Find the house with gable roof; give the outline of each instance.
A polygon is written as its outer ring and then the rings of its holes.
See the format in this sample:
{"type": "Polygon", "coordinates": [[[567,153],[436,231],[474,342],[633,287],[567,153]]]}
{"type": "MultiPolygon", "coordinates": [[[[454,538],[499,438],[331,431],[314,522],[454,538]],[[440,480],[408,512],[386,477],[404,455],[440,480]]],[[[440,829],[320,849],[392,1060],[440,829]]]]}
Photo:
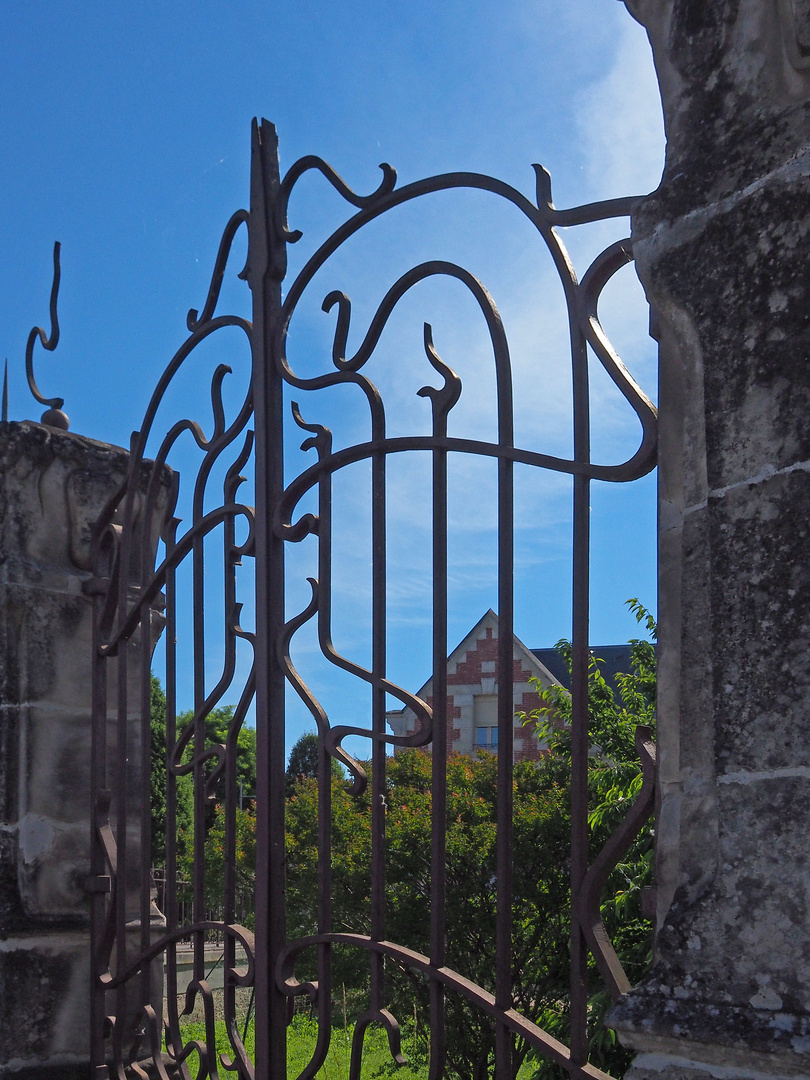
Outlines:
{"type": "MultiPolygon", "coordinates": [[[[447,663],[447,739],[449,751],[472,755],[481,750],[496,753],[498,748],[497,704],[498,700],[498,616],[491,608],[449,655],[447,663]]],[[[531,679],[536,679],[541,686],[558,685],[570,690],[570,675],[559,651],[553,648],[530,650],[513,634],[513,714],[528,713],[540,706],[541,701],[531,679]]],[[[630,643],[622,645],[594,646],[591,651],[609,685],[616,691],[615,675],[631,670],[630,643]]],[[[524,727],[516,718],[514,726],[514,762],[539,759],[543,753],[543,744],[530,726],[524,727]]],[[[410,707],[386,712],[387,723],[395,735],[410,735],[418,728],[418,718],[410,707]]],[[[433,707],[432,676],[416,693],[420,699],[433,707]]]]}
{"type": "MultiPolygon", "coordinates": [[[[491,608],[449,655],[447,663],[447,684],[448,698],[447,721],[448,751],[472,755],[481,750],[497,752],[498,723],[497,719],[498,683],[498,616],[491,608]]],[[[537,678],[542,686],[560,683],[542,662],[517,638],[513,635],[513,713],[529,712],[542,704],[530,679],[537,678]]],[[[524,727],[515,719],[514,730],[514,761],[537,760],[543,755],[542,744],[530,727],[524,727]]],[[[418,719],[410,707],[387,712],[386,719],[395,735],[410,735],[417,729],[418,719]]],[[[417,691],[417,696],[432,706],[432,677],[417,691]]]]}

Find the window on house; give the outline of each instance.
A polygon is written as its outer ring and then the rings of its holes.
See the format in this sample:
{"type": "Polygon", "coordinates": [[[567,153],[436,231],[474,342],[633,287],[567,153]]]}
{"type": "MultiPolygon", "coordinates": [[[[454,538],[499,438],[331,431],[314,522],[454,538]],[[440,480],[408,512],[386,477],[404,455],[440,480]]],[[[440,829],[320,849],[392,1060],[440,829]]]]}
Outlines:
{"type": "Polygon", "coordinates": [[[496,750],[498,745],[498,728],[495,726],[476,726],[476,747],[489,750],[496,750]]]}
{"type": "Polygon", "coordinates": [[[488,694],[486,695],[476,695],[473,700],[473,707],[475,730],[475,744],[477,748],[493,751],[497,750],[498,742],[497,710],[498,700],[497,694],[488,694]]]}

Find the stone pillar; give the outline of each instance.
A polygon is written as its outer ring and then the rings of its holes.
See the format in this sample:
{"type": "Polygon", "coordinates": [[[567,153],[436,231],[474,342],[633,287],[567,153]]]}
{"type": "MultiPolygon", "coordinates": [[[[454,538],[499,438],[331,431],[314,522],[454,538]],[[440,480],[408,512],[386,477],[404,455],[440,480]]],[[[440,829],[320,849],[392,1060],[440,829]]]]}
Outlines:
{"type": "Polygon", "coordinates": [[[641,1051],[629,1075],[633,1080],[809,1076],[810,1067],[810,459],[810,2],[799,0],[627,0],[627,6],[649,31],[662,94],[668,142],[663,182],[634,215],[634,248],[638,270],[660,325],[661,368],[659,749],[661,800],[657,848],[658,924],[655,965],[647,979],[619,1003],[610,1017],[623,1042],[641,1051]]]}
{"type": "Polygon", "coordinates": [[[92,524],[127,468],[127,452],[35,423],[0,423],[0,1076],[87,1080],[89,1059],[90,983],[89,910],[85,885],[89,872],[90,816],[92,600],[82,589],[90,574],[90,539],[92,524]]]}

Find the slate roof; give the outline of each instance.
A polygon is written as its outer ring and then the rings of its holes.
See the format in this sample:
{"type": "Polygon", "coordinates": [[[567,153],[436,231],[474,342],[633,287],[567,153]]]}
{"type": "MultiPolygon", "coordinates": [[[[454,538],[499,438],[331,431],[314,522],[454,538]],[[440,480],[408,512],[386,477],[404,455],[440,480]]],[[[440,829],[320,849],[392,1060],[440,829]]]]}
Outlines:
{"type": "MultiPolygon", "coordinates": [[[[591,646],[591,654],[600,661],[600,669],[608,684],[616,693],[615,675],[631,672],[631,645],[627,643],[615,645],[591,646]]],[[[555,648],[531,649],[533,654],[566,689],[570,689],[571,684],[569,672],[560,653],[555,648]]]]}

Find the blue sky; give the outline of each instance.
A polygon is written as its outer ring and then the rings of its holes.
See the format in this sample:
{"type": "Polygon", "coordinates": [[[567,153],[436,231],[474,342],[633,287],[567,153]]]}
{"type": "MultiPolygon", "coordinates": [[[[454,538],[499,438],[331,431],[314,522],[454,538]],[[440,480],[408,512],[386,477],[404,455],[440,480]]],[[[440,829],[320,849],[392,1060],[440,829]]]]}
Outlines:
{"type": "MultiPolygon", "coordinates": [[[[279,127],[283,168],[309,152],[326,158],[358,192],[375,188],[382,160],[395,165],[402,183],[445,170],[491,173],[532,194],[534,161],[549,168],[558,206],[652,190],[664,162],[660,109],[646,37],[617,0],[461,0],[361,3],[351,0],[144,2],[33,0],[4,8],[0,20],[0,192],[0,357],[9,356],[11,419],[38,418],[41,411],[25,388],[23,356],[29,327],[46,324],[53,240],[62,241],[61,342],[55,354],[37,353],[36,373],[43,393],[63,396],[74,432],[122,445],[139,425],[152,386],[184,336],[186,311],[202,305],[221,231],[231,212],[248,201],[250,120],[264,115],[279,127]]],[[[518,373],[520,430],[562,449],[568,436],[564,334],[542,251],[512,216],[482,200],[436,200],[404,215],[348,253],[341,266],[359,317],[408,265],[425,257],[457,258],[483,278],[503,313],[518,373]]],[[[594,532],[592,642],[624,641],[636,627],[621,605],[631,595],[654,606],[654,477],[622,491],[597,484],[592,502],[594,532]]],[[[404,375],[424,318],[433,321],[438,351],[462,376],[467,430],[487,428],[488,358],[466,300],[443,290],[405,305],[378,372],[400,426],[418,422],[420,373],[404,375]]],[[[518,632],[529,647],[546,646],[570,632],[567,557],[569,490],[554,477],[526,490],[518,511],[518,632]]],[[[390,518],[392,578],[392,674],[414,691],[429,675],[423,523],[414,511],[425,485],[417,463],[396,473],[390,518]]],[[[492,603],[490,476],[460,469],[450,523],[454,538],[451,646],[492,603]]],[[[339,560],[336,630],[347,652],[364,661],[363,617],[368,560],[352,538],[365,512],[360,484],[346,487],[345,534],[339,560]]],[[[607,298],[603,322],[637,380],[655,398],[655,353],[639,288],[627,270],[607,298]]],[[[595,453],[612,460],[632,449],[637,427],[597,372],[594,377],[595,453]]],[[[291,204],[293,223],[304,230],[301,252],[346,212],[322,182],[308,178],[291,204]]],[[[291,358],[317,366],[334,322],[319,311],[322,289],[302,311],[290,342],[291,358]]],[[[566,237],[578,270],[615,234],[601,227],[566,237]]],[[[356,430],[343,405],[308,413],[349,436],[356,430]]],[[[328,670],[312,673],[313,685],[339,703],[348,695],[328,670]]],[[[302,596],[300,574],[310,571],[306,551],[292,557],[291,605],[302,596]]],[[[222,303],[249,314],[248,288],[232,280],[222,303]]],[[[298,653],[303,667],[313,651],[303,635],[298,653]]],[[[306,721],[293,708],[293,728],[306,721]]],[[[192,379],[188,407],[197,405],[192,379]]]]}

